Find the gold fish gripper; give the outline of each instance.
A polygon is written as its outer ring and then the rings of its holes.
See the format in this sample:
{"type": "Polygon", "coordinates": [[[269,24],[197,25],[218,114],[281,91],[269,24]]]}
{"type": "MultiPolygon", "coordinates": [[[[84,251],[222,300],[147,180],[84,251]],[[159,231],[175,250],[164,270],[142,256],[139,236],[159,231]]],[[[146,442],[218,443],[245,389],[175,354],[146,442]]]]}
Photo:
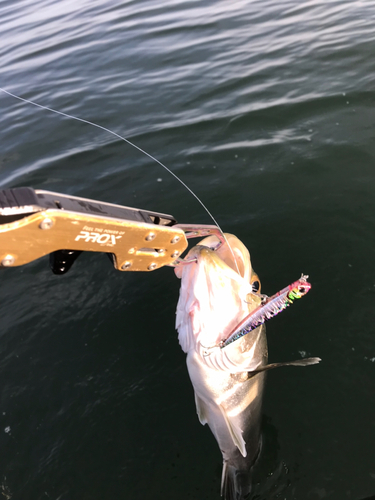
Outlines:
{"type": "Polygon", "coordinates": [[[81,253],[85,251],[107,253],[115,269],[122,271],[152,271],[167,265],[176,266],[184,262],[180,256],[188,246],[187,238],[215,235],[219,238],[219,247],[224,240],[220,229],[214,225],[194,225],[180,224],[170,215],[53,192],[25,187],[0,190],[0,264],[2,268],[22,266],[46,255],[50,255],[50,267],[55,274],[63,274],[67,272],[81,253]]]}

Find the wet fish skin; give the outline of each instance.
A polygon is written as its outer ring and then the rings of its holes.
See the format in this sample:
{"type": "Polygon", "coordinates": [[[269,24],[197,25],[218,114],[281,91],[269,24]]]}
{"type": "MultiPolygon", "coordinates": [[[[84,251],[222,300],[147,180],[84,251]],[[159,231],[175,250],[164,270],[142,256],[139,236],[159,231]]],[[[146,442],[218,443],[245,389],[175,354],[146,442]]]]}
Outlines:
{"type": "Polygon", "coordinates": [[[176,326],[179,332],[179,340],[182,348],[187,354],[187,367],[194,390],[197,413],[201,424],[208,424],[217,441],[223,457],[222,494],[226,500],[243,500],[249,497],[251,489],[250,471],[259,453],[260,443],[262,400],[265,378],[265,373],[261,372],[249,378],[248,373],[267,363],[268,354],[265,327],[261,326],[224,349],[211,348],[223,339],[239,321],[258,305],[257,299],[245,300],[251,290],[249,282],[253,273],[249,254],[245,246],[234,236],[226,234],[242,276],[238,275],[233,256],[225,245],[216,252],[207,248],[213,241],[210,236],[189,252],[187,258],[194,257],[198,260],[175,271],[182,280],[179,303],[177,307],[176,326]]]}
{"type": "MultiPolygon", "coordinates": [[[[247,498],[251,491],[251,469],[257,458],[260,450],[261,436],[262,402],[266,373],[262,372],[249,379],[246,372],[224,375],[216,378],[207,370],[203,371],[207,377],[206,381],[212,394],[219,393],[220,397],[212,401],[205,400],[207,392],[201,397],[200,385],[196,378],[196,362],[188,355],[187,363],[189,374],[195,390],[195,396],[198,415],[202,424],[208,424],[217,441],[223,457],[223,465],[221,493],[226,500],[241,500],[247,498]],[[228,427],[228,419],[235,432],[242,431],[243,444],[237,442],[237,437],[233,438],[228,427]],[[219,398],[221,405],[217,405],[219,398]]],[[[267,345],[264,325],[255,334],[252,339],[246,339],[249,345],[253,344],[257,345],[253,356],[260,360],[259,366],[267,364],[267,345]]]]}

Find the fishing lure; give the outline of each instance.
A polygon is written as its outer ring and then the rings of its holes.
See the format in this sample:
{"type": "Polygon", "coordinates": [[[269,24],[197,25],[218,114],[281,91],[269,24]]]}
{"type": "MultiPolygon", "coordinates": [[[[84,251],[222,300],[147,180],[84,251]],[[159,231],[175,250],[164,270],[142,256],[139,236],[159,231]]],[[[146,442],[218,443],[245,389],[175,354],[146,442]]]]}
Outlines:
{"type": "Polygon", "coordinates": [[[270,297],[265,298],[264,302],[251,313],[242,320],[230,333],[226,340],[220,342],[219,347],[223,348],[247,334],[261,325],[269,319],[275,316],[285,309],[296,300],[307,294],[311,287],[311,284],[306,281],[308,277],[302,274],[301,278],[270,297]]]}

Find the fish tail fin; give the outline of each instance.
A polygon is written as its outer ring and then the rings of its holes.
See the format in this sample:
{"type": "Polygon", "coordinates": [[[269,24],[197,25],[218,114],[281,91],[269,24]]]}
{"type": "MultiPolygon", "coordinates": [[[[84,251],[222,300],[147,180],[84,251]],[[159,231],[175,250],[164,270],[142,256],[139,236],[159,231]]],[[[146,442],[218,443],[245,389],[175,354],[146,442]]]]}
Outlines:
{"type": "Polygon", "coordinates": [[[227,461],[224,459],[223,465],[221,487],[221,495],[224,500],[250,500],[251,488],[251,472],[249,471],[245,472],[238,469],[227,461]]]}

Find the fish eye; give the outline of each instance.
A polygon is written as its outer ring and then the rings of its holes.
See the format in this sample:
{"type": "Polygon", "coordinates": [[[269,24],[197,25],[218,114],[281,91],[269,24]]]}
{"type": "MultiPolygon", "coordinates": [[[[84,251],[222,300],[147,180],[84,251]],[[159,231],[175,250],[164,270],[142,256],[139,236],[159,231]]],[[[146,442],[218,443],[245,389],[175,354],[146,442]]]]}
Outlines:
{"type": "Polygon", "coordinates": [[[306,290],[305,291],[305,287],[301,286],[299,286],[298,289],[299,292],[303,294],[304,294],[306,290]]]}
{"type": "Polygon", "coordinates": [[[253,293],[259,294],[261,289],[261,284],[259,278],[256,274],[252,274],[254,275],[251,277],[250,283],[252,286],[253,293]]]}

